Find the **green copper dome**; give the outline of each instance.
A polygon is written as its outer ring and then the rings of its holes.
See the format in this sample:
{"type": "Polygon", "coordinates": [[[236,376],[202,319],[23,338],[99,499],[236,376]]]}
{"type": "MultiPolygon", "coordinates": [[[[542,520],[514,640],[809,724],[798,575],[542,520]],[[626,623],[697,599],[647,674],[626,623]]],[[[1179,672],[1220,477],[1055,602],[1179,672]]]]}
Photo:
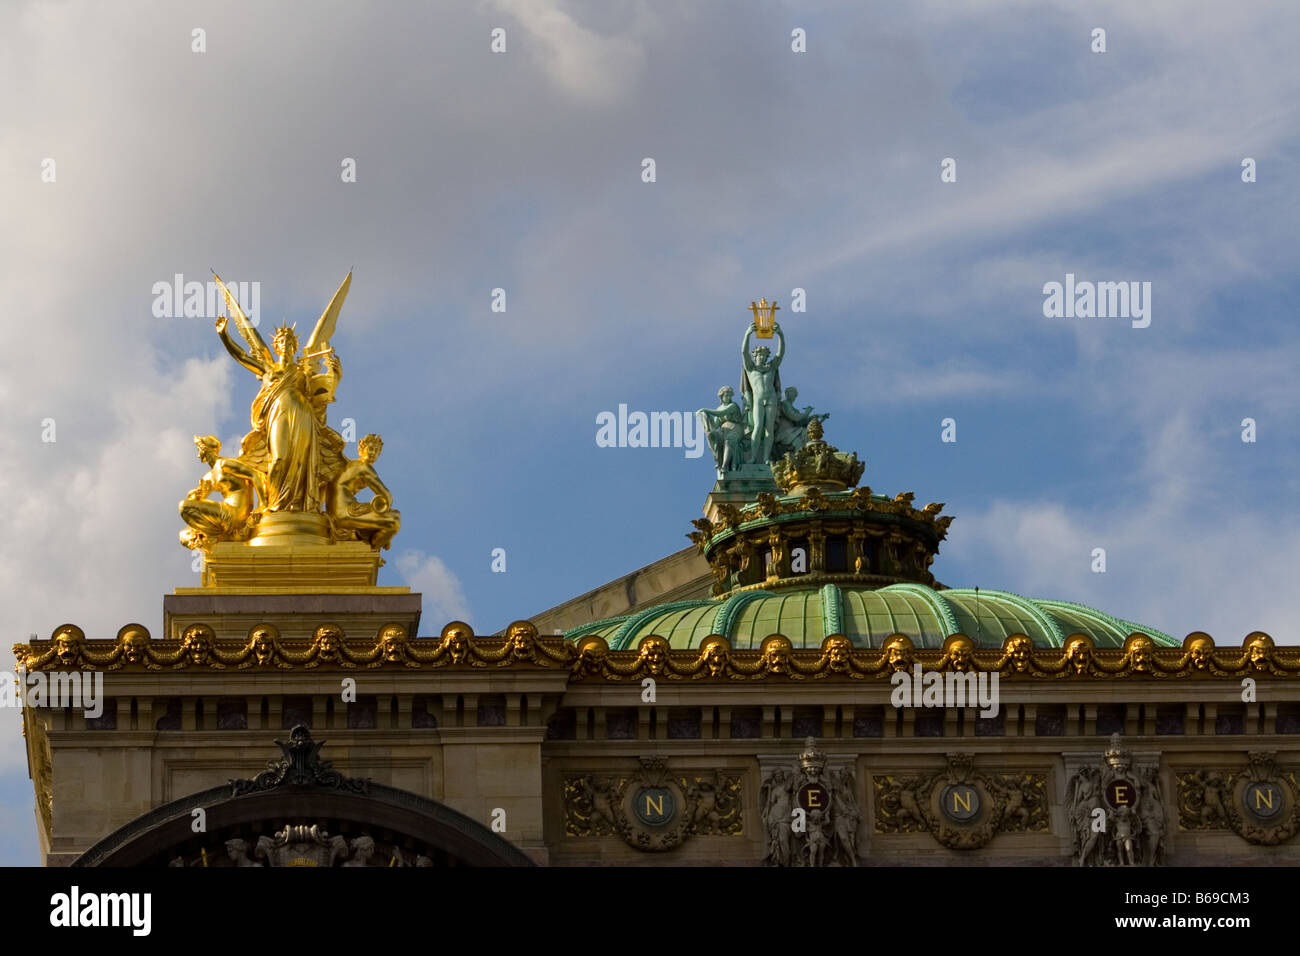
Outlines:
{"type": "Polygon", "coordinates": [[[778,590],[743,590],[723,600],[678,601],[567,630],[564,637],[573,640],[590,635],[601,635],[612,649],[634,649],[641,638],[653,634],[666,638],[673,648],[698,648],[706,637],[715,633],[727,637],[734,649],[757,649],[765,637],[779,632],[797,648],[818,648],[827,635],[843,634],[858,648],[880,648],[891,634],[905,633],[917,648],[940,648],[945,638],[960,631],[984,647],[1000,647],[1008,636],[1019,633],[1028,636],[1036,647],[1062,647],[1070,634],[1089,634],[1097,648],[1118,648],[1131,632],[1145,633],[1161,646],[1179,646],[1180,642],[1162,632],[1074,603],[1028,599],[1005,591],[962,589],[935,590],[922,584],[906,583],[877,588],[830,584],[817,588],[782,588],[778,590]]]}

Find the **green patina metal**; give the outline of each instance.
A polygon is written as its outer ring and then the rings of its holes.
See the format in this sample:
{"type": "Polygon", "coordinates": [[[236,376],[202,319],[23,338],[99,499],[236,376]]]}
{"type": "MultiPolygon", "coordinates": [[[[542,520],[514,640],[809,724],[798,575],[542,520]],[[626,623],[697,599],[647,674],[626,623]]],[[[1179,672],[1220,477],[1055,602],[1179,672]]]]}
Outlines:
{"type": "Polygon", "coordinates": [[[1000,627],[1001,633],[996,632],[986,635],[999,644],[1012,633],[1022,632],[1034,639],[1040,636],[1042,640],[1035,639],[1036,646],[1063,647],[1065,635],[1058,622],[1030,600],[1014,593],[992,589],[980,589],[977,595],[974,589],[962,589],[945,590],[943,598],[980,623],[976,633],[966,634],[981,644],[985,643],[982,624],[986,621],[996,622],[1000,627]],[[983,614],[983,604],[990,603],[1008,605],[1020,614],[1011,615],[1018,626],[1008,629],[1004,620],[995,613],[988,615],[983,614]],[[1040,633],[1034,635],[1026,623],[1036,624],[1040,633]],[[973,606],[978,606],[980,612],[977,616],[973,606]]]}
{"type": "MultiPolygon", "coordinates": [[[[1072,613],[1098,625],[1112,627],[1117,638],[1116,646],[1120,645],[1129,634],[1137,631],[1148,635],[1158,644],[1164,646],[1181,646],[1181,641],[1168,634],[1125,619],[1118,618],[1094,608],[1077,603],[1051,600],[1040,600],[1035,602],[1048,609],[1049,612],[1072,613]]],[[[1072,628],[1065,629],[1072,633],[1072,628]]]]}
{"type": "Polygon", "coordinates": [[[725,601],[718,607],[712,623],[712,633],[726,636],[730,640],[733,635],[733,627],[741,611],[749,603],[760,598],[773,597],[773,592],[759,590],[737,593],[725,601]]]}
{"type": "Polygon", "coordinates": [[[833,584],[826,584],[821,588],[820,592],[824,637],[829,635],[842,633],[842,611],[841,594],[839,588],[833,584]]]}
{"type": "Polygon", "coordinates": [[[954,633],[960,630],[956,617],[951,606],[946,599],[944,594],[924,586],[910,583],[904,583],[889,586],[880,590],[901,593],[914,594],[933,609],[938,619],[949,634],[954,633]]]}
{"type": "Polygon", "coordinates": [[[608,642],[611,649],[616,650],[627,649],[643,623],[648,620],[657,619],[671,612],[700,606],[707,602],[695,601],[679,601],[651,607],[630,616],[608,642]]]}
{"type": "Polygon", "coordinates": [[[974,589],[935,590],[916,583],[904,583],[877,588],[827,584],[817,588],[783,588],[779,591],[757,590],[738,592],[720,603],[706,600],[678,601],[587,624],[564,633],[571,641],[594,633],[604,636],[612,649],[632,649],[640,638],[652,633],[665,637],[674,648],[697,648],[711,633],[726,636],[738,650],[757,646],[767,634],[780,631],[796,647],[816,648],[828,634],[846,634],[858,647],[880,647],[892,633],[904,633],[920,648],[938,648],[949,634],[961,632],[987,646],[1000,646],[1008,634],[1024,633],[1039,647],[1061,647],[1072,632],[1090,635],[1098,647],[1119,647],[1131,632],[1145,633],[1161,646],[1177,646],[1179,641],[1162,632],[1077,603],[1033,600],[1006,591],[980,589],[978,602],[979,618],[975,618],[976,602],[974,589]]]}

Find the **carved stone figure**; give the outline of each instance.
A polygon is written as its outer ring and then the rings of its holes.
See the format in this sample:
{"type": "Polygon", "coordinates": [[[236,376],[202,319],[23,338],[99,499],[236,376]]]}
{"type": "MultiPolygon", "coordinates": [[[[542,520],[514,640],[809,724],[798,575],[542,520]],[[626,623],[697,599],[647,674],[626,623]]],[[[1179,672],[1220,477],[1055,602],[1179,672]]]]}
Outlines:
{"type": "Polygon", "coordinates": [[[1112,735],[1101,766],[1080,766],[1067,785],[1068,815],[1073,833],[1075,864],[1079,866],[1119,865],[1126,866],[1158,866],[1164,859],[1167,834],[1163,789],[1158,768],[1150,766],[1134,766],[1131,754],[1124,745],[1120,733],[1112,735]]]}
{"type": "Polygon", "coordinates": [[[242,839],[237,838],[226,841],[225,845],[230,859],[236,867],[263,867],[262,863],[248,859],[249,846],[248,842],[242,839]]]}
{"type": "Polygon", "coordinates": [[[1101,806],[1100,779],[1100,769],[1093,767],[1083,767],[1067,786],[1067,800],[1069,804],[1069,816],[1074,837],[1075,863],[1079,866],[1100,865],[1101,838],[1104,832],[1095,825],[1097,818],[1095,811],[1101,806]]]}
{"type": "Polygon", "coordinates": [[[351,840],[352,857],[341,864],[342,867],[362,867],[371,866],[370,861],[375,853],[375,843],[372,837],[363,835],[351,840]]]}
{"type": "Polygon", "coordinates": [[[804,749],[789,770],[779,767],[772,770],[760,788],[763,826],[767,844],[763,865],[782,866],[857,866],[857,833],[861,819],[853,771],[847,768],[827,770],[827,756],[817,749],[815,739],[806,738],[804,749]],[[810,787],[815,793],[808,796],[808,807],[800,804],[800,793],[808,794],[810,787]]]}
{"type": "Polygon", "coordinates": [[[767,837],[767,852],[763,861],[765,865],[790,866],[792,858],[793,832],[791,828],[791,806],[793,798],[789,771],[777,768],[763,784],[760,792],[763,824],[767,837]]]}
{"type": "Polygon", "coordinates": [[[861,817],[856,798],[856,782],[852,770],[846,768],[831,772],[833,831],[832,860],[846,866],[858,866],[858,831],[861,817]]]}
{"type": "Polygon", "coordinates": [[[1113,841],[1120,866],[1131,866],[1136,865],[1135,839],[1138,822],[1134,817],[1132,809],[1127,805],[1117,808],[1113,815],[1113,841]]]}
{"type": "Polygon", "coordinates": [[[1138,774],[1142,789],[1142,799],[1138,806],[1138,814],[1143,836],[1143,854],[1141,862],[1147,866],[1156,866],[1163,862],[1164,840],[1166,825],[1164,796],[1158,769],[1151,767],[1139,769],[1138,774]]]}
{"type": "Polygon", "coordinates": [[[826,820],[823,810],[812,810],[807,817],[806,843],[809,866],[818,867],[824,865],[826,861],[826,851],[830,842],[826,832],[826,820]]]}

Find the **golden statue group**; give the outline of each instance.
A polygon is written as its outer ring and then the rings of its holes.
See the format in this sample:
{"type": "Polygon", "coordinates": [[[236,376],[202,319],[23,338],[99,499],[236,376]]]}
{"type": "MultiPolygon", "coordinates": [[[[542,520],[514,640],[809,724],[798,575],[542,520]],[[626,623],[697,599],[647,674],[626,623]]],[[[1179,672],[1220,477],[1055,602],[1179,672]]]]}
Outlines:
{"type": "Polygon", "coordinates": [[[400,516],[373,466],[383,447],[379,435],[367,435],[357,443],[358,460],[346,459],[344,438],[327,424],[326,412],[341,378],[341,363],[329,343],[352,279],[350,272],[321,316],[300,356],[294,327],[280,326],[269,348],[218,276],[228,315],[218,318],[215,326],[228,353],[262,380],[251,407],[251,430],[243,439],[239,457],[221,457],[221,442],[213,436],[194,436],[199,459],[211,469],[178,506],[187,527],[179,533],[182,545],[206,551],[221,541],[245,541],[252,545],[292,544],[316,538],[324,543],[361,540],[375,550],[387,548],[400,527],[400,516]],[[248,348],[244,349],[228,333],[232,323],[248,348]],[[367,502],[356,497],[367,489],[374,494],[367,502]]]}

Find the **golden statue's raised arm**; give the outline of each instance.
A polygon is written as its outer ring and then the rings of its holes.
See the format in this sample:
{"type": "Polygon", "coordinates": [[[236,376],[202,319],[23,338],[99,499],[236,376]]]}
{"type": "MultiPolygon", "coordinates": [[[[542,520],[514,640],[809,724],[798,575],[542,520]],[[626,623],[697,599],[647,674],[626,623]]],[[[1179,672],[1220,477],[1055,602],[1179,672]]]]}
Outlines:
{"type": "Polygon", "coordinates": [[[216,328],[228,352],[243,365],[261,376],[274,364],[274,358],[252,322],[248,318],[221,278],[213,271],[214,278],[222,292],[225,300],[228,318],[224,316],[217,320],[216,328]],[[249,347],[250,352],[246,352],[233,342],[226,330],[228,321],[233,322],[240,335],[249,347]]]}
{"type": "Polygon", "coordinates": [[[227,330],[227,318],[223,316],[216,319],[216,329],[223,344],[231,356],[242,365],[259,376],[264,375],[267,370],[260,362],[234,342],[227,330]]]}

